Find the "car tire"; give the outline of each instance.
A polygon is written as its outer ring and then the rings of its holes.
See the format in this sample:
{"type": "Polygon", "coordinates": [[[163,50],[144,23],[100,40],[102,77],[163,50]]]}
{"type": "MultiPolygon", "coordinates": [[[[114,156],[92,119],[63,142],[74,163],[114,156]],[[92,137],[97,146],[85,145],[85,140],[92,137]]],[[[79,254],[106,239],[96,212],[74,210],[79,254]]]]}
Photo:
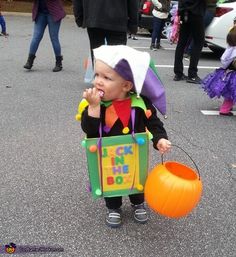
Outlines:
{"type": "Polygon", "coordinates": [[[218,56],[221,56],[225,50],[224,48],[219,47],[212,45],[208,45],[209,49],[213,52],[218,56]]]}

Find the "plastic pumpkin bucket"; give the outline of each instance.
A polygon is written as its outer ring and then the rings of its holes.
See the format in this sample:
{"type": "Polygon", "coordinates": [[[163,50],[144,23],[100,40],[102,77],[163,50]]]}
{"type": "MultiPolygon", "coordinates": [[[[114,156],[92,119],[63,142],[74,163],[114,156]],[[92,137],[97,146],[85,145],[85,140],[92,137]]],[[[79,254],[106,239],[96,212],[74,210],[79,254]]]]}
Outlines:
{"type": "Polygon", "coordinates": [[[146,181],[145,186],[144,192],[146,201],[150,208],[162,215],[172,218],[179,218],[185,216],[191,212],[193,208],[197,205],[201,197],[202,191],[202,183],[199,175],[194,170],[189,167],[177,162],[169,161],[158,165],[154,167],[152,171],[149,174],[146,181]]]}

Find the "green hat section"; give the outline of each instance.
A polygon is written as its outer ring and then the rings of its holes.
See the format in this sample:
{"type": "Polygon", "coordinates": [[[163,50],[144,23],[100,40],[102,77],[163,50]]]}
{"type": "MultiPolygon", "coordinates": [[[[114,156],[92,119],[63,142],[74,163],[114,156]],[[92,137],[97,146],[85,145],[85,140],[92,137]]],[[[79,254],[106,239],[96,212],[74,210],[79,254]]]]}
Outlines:
{"type": "Polygon", "coordinates": [[[136,133],[133,139],[132,135],[126,135],[101,138],[101,147],[99,148],[99,138],[88,138],[84,140],[83,145],[86,149],[87,160],[88,164],[88,170],[92,195],[94,199],[101,197],[105,197],[124,196],[132,194],[143,193],[145,183],[148,169],[148,137],[147,133],[136,133]]]}

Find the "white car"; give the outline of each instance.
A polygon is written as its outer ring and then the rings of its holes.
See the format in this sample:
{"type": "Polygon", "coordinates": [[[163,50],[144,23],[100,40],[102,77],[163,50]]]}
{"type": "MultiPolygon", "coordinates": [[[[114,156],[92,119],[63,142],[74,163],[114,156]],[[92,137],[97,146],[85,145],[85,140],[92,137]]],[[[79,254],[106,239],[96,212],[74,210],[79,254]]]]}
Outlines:
{"type": "Polygon", "coordinates": [[[215,17],[213,19],[211,23],[207,28],[205,32],[205,41],[210,49],[214,52],[220,53],[218,52],[222,51],[221,52],[227,47],[226,38],[230,28],[233,26],[233,22],[236,17],[236,0],[229,0],[217,5],[215,17]]]}

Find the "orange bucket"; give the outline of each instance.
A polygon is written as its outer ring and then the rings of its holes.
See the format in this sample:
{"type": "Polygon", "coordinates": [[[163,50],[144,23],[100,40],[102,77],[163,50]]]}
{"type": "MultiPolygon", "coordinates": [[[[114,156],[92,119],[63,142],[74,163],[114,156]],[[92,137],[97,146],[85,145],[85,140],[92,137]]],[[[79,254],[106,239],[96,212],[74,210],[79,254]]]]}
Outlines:
{"type": "Polygon", "coordinates": [[[189,167],[177,162],[172,161],[168,161],[158,165],[153,168],[153,169],[149,174],[146,181],[144,191],[146,201],[150,208],[159,213],[165,216],[172,218],[179,218],[185,216],[191,212],[193,208],[197,205],[200,200],[202,192],[202,182],[201,182],[198,168],[197,167],[198,175],[194,170],[189,167]]]}

